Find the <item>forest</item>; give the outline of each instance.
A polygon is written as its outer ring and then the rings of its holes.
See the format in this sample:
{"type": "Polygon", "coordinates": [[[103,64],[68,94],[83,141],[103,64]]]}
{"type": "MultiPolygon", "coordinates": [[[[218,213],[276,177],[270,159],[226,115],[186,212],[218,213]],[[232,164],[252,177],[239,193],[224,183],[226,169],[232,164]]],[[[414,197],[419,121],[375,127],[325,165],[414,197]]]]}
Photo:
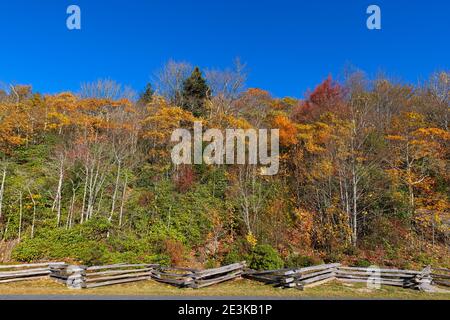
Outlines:
{"type": "Polygon", "coordinates": [[[89,265],[119,262],[144,262],[193,267],[212,267],[245,260],[255,269],[271,269],[336,261],[358,266],[380,265],[407,268],[429,265],[450,266],[450,118],[450,71],[438,71],[421,83],[412,85],[380,75],[372,80],[360,70],[349,72],[338,81],[329,76],[299,99],[288,97],[275,97],[263,89],[246,87],[247,71],[239,62],[227,69],[200,69],[185,62],[168,61],[140,93],[109,79],[83,83],[77,92],[45,94],[34,91],[32,85],[5,84],[0,92],[0,262],[60,260],[77,262],[89,265]],[[174,165],[171,160],[171,133],[178,128],[192,129],[195,121],[201,121],[203,128],[280,129],[279,172],[274,176],[262,175],[258,164],[174,165]]]}

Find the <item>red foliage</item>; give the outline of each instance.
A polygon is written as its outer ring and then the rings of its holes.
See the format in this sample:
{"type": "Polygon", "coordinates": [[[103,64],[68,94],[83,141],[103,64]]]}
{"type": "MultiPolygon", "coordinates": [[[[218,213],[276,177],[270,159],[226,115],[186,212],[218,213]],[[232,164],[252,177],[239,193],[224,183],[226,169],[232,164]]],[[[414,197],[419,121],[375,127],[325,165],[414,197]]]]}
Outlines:
{"type": "Polygon", "coordinates": [[[316,87],[314,91],[310,93],[308,99],[295,108],[292,115],[293,120],[297,122],[306,122],[315,121],[323,114],[327,112],[332,112],[338,114],[346,114],[347,108],[344,99],[345,92],[342,86],[332,80],[330,75],[326,80],[316,87]]]}
{"type": "Polygon", "coordinates": [[[176,175],[175,176],[175,183],[177,191],[182,192],[182,193],[187,192],[191,188],[195,181],[195,174],[191,166],[181,166],[176,175]]]}
{"type": "Polygon", "coordinates": [[[184,246],[180,241],[176,240],[169,239],[164,241],[164,247],[165,251],[169,256],[171,261],[171,265],[174,266],[181,266],[185,259],[184,254],[185,254],[185,250],[184,246]]]}

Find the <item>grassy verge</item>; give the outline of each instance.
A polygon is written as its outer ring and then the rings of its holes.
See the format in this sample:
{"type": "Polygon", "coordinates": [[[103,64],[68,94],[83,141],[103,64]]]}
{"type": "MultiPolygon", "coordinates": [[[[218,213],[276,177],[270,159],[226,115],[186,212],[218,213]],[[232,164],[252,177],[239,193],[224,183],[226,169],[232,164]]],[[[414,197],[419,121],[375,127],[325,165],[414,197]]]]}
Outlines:
{"type": "Polygon", "coordinates": [[[153,281],[149,281],[84,290],[72,290],[68,289],[63,285],[46,279],[37,281],[11,283],[7,284],[0,284],[0,295],[104,295],[150,296],[248,296],[300,298],[347,298],[370,299],[441,299],[450,300],[450,293],[427,293],[394,287],[384,286],[379,290],[370,290],[363,284],[345,284],[334,282],[301,291],[294,289],[285,289],[275,288],[257,282],[246,280],[238,280],[224,283],[211,287],[198,290],[190,289],[181,289],[159,283],[153,281]]]}

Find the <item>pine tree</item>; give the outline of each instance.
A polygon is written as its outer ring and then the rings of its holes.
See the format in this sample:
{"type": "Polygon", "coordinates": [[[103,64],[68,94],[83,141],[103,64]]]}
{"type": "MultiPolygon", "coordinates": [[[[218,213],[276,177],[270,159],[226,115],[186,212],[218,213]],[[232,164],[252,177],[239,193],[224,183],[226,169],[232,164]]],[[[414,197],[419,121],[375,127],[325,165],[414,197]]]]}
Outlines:
{"type": "Polygon", "coordinates": [[[206,99],[209,98],[210,90],[199,68],[196,67],[189,78],[186,79],[183,84],[182,99],[181,98],[182,103],[181,107],[186,110],[191,112],[194,116],[199,117],[203,117],[207,115],[206,99]]]}
{"type": "Polygon", "coordinates": [[[149,83],[148,83],[145,88],[145,89],[140,95],[138,103],[145,105],[151,102],[154,94],[154,91],[151,84],[149,83]]]}

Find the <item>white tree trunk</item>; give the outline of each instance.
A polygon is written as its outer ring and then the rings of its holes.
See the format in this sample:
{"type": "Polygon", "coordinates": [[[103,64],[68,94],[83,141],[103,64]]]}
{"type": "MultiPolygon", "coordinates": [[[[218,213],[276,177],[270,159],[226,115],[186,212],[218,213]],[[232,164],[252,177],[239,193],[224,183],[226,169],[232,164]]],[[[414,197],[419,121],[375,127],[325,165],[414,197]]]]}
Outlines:
{"type": "Polygon", "coordinates": [[[87,166],[85,166],[86,175],[85,180],[84,189],[82,206],[81,211],[81,219],[80,223],[83,223],[85,219],[85,211],[87,192],[89,176],[89,170],[87,166]]]}
{"type": "Polygon", "coordinates": [[[22,222],[23,207],[22,204],[22,192],[20,192],[19,195],[19,223],[18,238],[19,243],[21,240],[22,222]]]}
{"type": "Polygon", "coordinates": [[[108,220],[111,222],[114,214],[115,209],[115,205],[118,191],[119,186],[119,182],[121,169],[121,162],[119,159],[118,163],[116,179],[115,186],[112,198],[111,210],[110,215],[108,220]]]}
{"type": "Polygon", "coordinates": [[[0,219],[2,216],[2,208],[3,200],[4,188],[6,176],[6,166],[3,170],[2,178],[0,188],[0,219]]]}
{"type": "Polygon", "coordinates": [[[358,199],[357,190],[357,181],[355,164],[353,164],[352,169],[352,175],[353,193],[352,198],[353,196],[353,214],[352,212],[353,220],[353,226],[352,224],[353,230],[353,236],[352,238],[353,246],[357,246],[357,215],[358,217],[357,204],[358,199]]]}
{"type": "Polygon", "coordinates": [[[64,175],[64,158],[61,154],[60,159],[59,174],[59,178],[57,190],[55,199],[55,203],[57,211],[57,224],[58,228],[60,226],[61,214],[61,207],[62,191],[62,187],[64,175]]]}
{"type": "Polygon", "coordinates": [[[119,219],[119,227],[123,226],[122,225],[123,219],[123,211],[126,198],[126,193],[128,178],[129,177],[125,176],[125,181],[123,187],[122,201],[121,203],[119,219]]]}
{"type": "Polygon", "coordinates": [[[36,213],[36,203],[34,199],[33,195],[30,189],[28,187],[28,190],[31,200],[33,204],[33,215],[32,219],[31,234],[31,238],[34,238],[35,229],[36,213]]]}

